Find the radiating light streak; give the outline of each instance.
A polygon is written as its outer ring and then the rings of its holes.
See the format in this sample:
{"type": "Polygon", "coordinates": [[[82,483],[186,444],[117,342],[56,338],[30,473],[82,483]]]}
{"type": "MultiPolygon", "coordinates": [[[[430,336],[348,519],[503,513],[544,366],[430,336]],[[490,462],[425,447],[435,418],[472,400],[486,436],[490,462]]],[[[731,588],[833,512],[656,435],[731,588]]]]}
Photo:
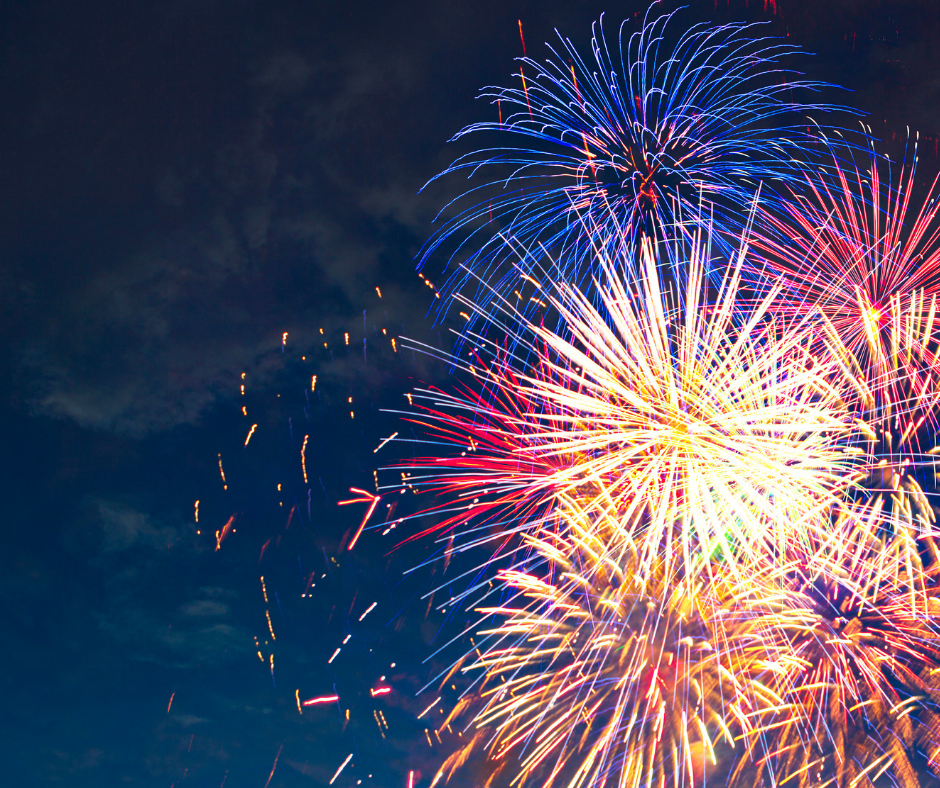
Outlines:
{"type": "MultiPolygon", "coordinates": [[[[774,311],[784,314],[818,314],[834,345],[831,352],[841,355],[858,380],[862,411],[886,419],[910,408],[906,400],[923,398],[930,368],[936,377],[940,327],[936,321],[936,299],[940,293],[940,177],[934,179],[924,203],[915,214],[911,207],[917,158],[916,140],[910,163],[906,151],[895,183],[884,175],[885,161],[872,147],[861,166],[844,161],[845,152],[830,145],[831,163],[820,171],[807,169],[804,184],[791,186],[791,195],[781,211],[765,212],[760,217],[761,228],[754,237],[754,245],[783,277],[790,296],[775,303],[774,311]]],[[[930,396],[937,388],[933,383],[925,393],[930,396]]]]}
{"type": "MultiPolygon", "coordinates": [[[[283,748],[283,745],[280,745],[276,755],[268,778],[265,784],[264,788],[268,788],[273,777],[281,752],[283,748]]],[[[285,340],[286,338],[286,332],[285,334],[285,340]]]]}
{"type": "Polygon", "coordinates": [[[391,435],[383,439],[380,443],[373,451],[373,453],[376,453],[388,443],[398,436],[398,430],[391,435]]]}
{"type": "MultiPolygon", "coordinates": [[[[446,591],[440,611],[475,610],[481,618],[466,629],[472,647],[442,678],[453,692],[462,675],[471,685],[433,733],[438,743],[459,715],[473,733],[440,765],[432,787],[481,753],[490,760],[473,774],[481,783],[562,787],[703,785],[724,756],[729,786],[791,784],[852,788],[882,783],[917,788],[921,770],[940,772],[940,553],[933,496],[940,401],[940,203],[934,195],[908,227],[904,222],[914,180],[905,158],[898,187],[882,191],[881,160],[851,172],[842,157],[821,168],[804,156],[803,109],[786,94],[815,83],[792,81],[778,66],[792,48],[750,38],[749,25],[697,26],[671,44],[666,17],[649,21],[616,52],[596,33],[592,49],[598,68],[585,65],[567,40],[545,66],[523,56],[520,91],[495,90],[500,125],[481,124],[464,131],[503,130],[502,99],[520,108],[506,126],[535,143],[469,154],[448,170],[510,166],[495,220],[506,233],[482,243],[444,288],[470,284],[475,297],[454,296],[464,315],[457,366],[474,381],[457,394],[419,389],[413,421],[435,453],[403,462],[385,491],[428,493],[435,503],[399,523],[434,518],[416,537],[437,535],[444,571],[457,553],[485,550],[483,564],[443,580],[435,591],[446,591]],[[759,205],[772,217],[783,208],[778,242],[739,231],[751,222],[754,191],[759,180],[775,184],[759,205]],[[700,215],[717,217],[716,249],[743,238],[730,262],[712,260],[700,215]]],[[[426,248],[422,263],[449,234],[495,223],[488,194],[447,224],[426,248]]]]}
{"type": "Polygon", "coordinates": [[[234,513],[223,526],[221,529],[215,532],[216,542],[215,552],[220,549],[222,544],[229,535],[234,532],[234,524],[236,517],[234,513]]]}
{"type": "MultiPolygon", "coordinates": [[[[637,573],[638,554],[609,549],[598,522],[587,523],[572,509],[573,522],[567,536],[544,534],[515,568],[499,573],[509,602],[478,607],[486,625],[480,628],[485,643],[467,669],[482,674],[476,690],[461,707],[481,733],[443,762],[432,783],[448,778],[480,748],[497,764],[511,757],[519,782],[541,774],[539,785],[593,786],[613,782],[619,785],[700,784],[704,759],[711,758],[716,741],[735,746],[728,724],[744,709],[751,714],[768,706],[742,658],[756,637],[747,615],[735,615],[735,605],[746,602],[754,590],[750,583],[738,584],[715,565],[711,585],[685,578],[681,569],[660,558],[650,572],[637,573]],[[548,570],[544,579],[524,570],[526,564],[548,570]],[[616,566],[621,572],[614,583],[610,573],[616,566]]],[[[457,709],[439,727],[447,729],[457,709]]],[[[755,727],[743,716],[746,733],[755,727]]]]}
{"type": "Polygon", "coordinates": [[[350,753],[337,770],[333,777],[332,777],[329,783],[331,786],[339,776],[343,770],[353,757],[353,753],[350,753]]]}
{"type": "Polygon", "coordinates": [[[302,705],[306,707],[326,703],[331,703],[339,700],[339,696],[335,695],[330,695],[328,696],[322,696],[313,698],[303,701],[302,705]]]}
{"type": "Polygon", "coordinates": [[[417,719],[420,719],[438,704],[441,700],[441,696],[440,696],[432,702],[428,707],[417,716],[417,719]]]}
{"type": "Polygon", "coordinates": [[[256,430],[258,426],[257,424],[253,424],[250,429],[248,433],[244,442],[244,446],[247,446],[252,436],[256,430]]]}
{"type": "MultiPolygon", "coordinates": [[[[466,266],[456,267],[442,289],[448,296],[464,289],[476,291],[486,312],[496,311],[496,299],[476,284],[487,281],[499,295],[511,292],[522,272],[539,277],[550,271],[568,282],[588,285],[597,275],[597,257],[615,258],[645,235],[661,237],[681,232],[691,219],[710,213],[718,229],[714,241],[729,248],[746,226],[757,183],[789,184],[803,175],[795,162],[802,161],[814,136],[804,119],[835,108],[804,100],[824,84],[799,78],[786,66],[800,51],[786,42],[754,36],[753,24],[698,25],[673,34],[675,14],[657,16],[654,3],[637,28],[627,23],[606,37],[603,18],[595,26],[586,58],[561,33],[546,59],[520,58],[516,87],[486,87],[481,95],[498,106],[500,120],[470,124],[454,137],[494,141],[458,158],[430,182],[459,172],[475,179],[464,195],[448,205],[448,217],[421,251],[422,266],[452,238],[466,266]],[[522,253],[509,254],[499,232],[509,232],[522,253]]],[[[775,199],[765,192],[763,202],[775,199]]]]}
{"type": "MultiPolygon", "coordinates": [[[[766,775],[795,775],[807,769],[828,774],[834,786],[858,784],[863,774],[883,757],[882,740],[895,741],[883,771],[891,770],[893,780],[902,785],[915,770],[916,750],[923,745],[937,752],[933,723],[940,713],[936,667],[940,662],[940,633],[933,612],[940,607],[933,569],[925,566],[920,552],[926,548],[937,555],[936,531],[926,536],[919,525],[885,514],[880,504],[847,504],[827,533],[814,533],[802,544],[793,544],[789,556],[781,557],[773,569],[787,591],[767,600],[751,619],[761,644],[762,665],[768,686],[783,702],[758,726],[746,744],[766,775]],[[828,732],[811,749],[802,745],[813,730],[828,732]],[[895,531],[892,539],[883,536],[886,527],[895,531]]],[[[739,773],[748,771],[741,763],[739,773]]]]}
{"type": "Polygon", "coordinates": [[[357,488],[349,488],[350,492],[364,497],[350,499],[337,502],[337,505],[343,506],[358,503],[370,503],[365,515],[346,550],[352,551],[355,546],[367,522],[375,510],[381,497],[357,488]]]}
{"type": "Polygon", "coordinates": [[[503,542],[506,534],[537,533],[560,501],[578,501],[586,516],[596,516],[642,552],[641,573],[666,548],[667,559],[704,570],[701,555],[715,553],[739,567],[779,547],[836,501],[849,481],[842,472],[854,462],[844,451],[854,439],[854,427],[831,380],[839,362],[811,352],[811,334],[805,320],[785,324],[767,319],[778,288],[754,303],[743,296],[743,253],[723,270],[714,296],[701,239],[694,239],[690,247],[644,244],[633,267],[640,275],[628,280],[609,261],[599,264],[604,275],[599,307],[579,289],[559,282],[557,292],[544,294],[567,328],[557,331],[540,323],[523,321],[513,307],[503,304],[508,316],[518,319],[514,336],[529,335],[528,349],[517,356],[495,351],[479,375],[479,388],[452,395],[432,389],[419,391],[424,404],[410,420],[421,427],[437,451],[449,443],[460,456],[419,457],[401,464],[415,472],[401,477],[403,485],[453,502],[436,510],[442,516],[428,532],[452,533],[467,546],[503,542]],[[682,303],[662,270],[669,263],[682,287],[682,303]],[[468,436],[479,448],[467,453],[468,436]]]}
{"type": "Polygon", "coordinates": [[[358,619],[360,622],[363,621],[366,616],[377,606],[377,602],[373,602],[362,614],[358,619]]]}

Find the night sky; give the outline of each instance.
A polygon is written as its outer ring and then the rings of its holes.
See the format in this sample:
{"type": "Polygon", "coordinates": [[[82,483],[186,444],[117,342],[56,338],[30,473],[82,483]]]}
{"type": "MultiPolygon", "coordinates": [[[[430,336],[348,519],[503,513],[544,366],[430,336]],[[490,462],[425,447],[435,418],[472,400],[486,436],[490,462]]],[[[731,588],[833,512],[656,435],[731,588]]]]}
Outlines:
{"type": "MultiPolygon", "coordinates": [[[[445,365],[390,345],[401,335],[447,349],[449,328],[426,317],[435,297],[415,271],[415,256],[432,231],[435,212],[464,188],[459,176],[417,191],[466,147],[445,141],[463,125],[496,116],[475,94],[486,84],[511,84],[522,19],[529,56],[542,57],[555,28],[583,47],[602,11],[612,26],[645,10],[646,3],[473,2],[394,3],[244,2],[51,2],[4,3],[0,15],[0,255],[3,509],[0,784],[15,786],[324,786],[350,752],[354,756],[335,785],[406,786],[409,769],[425,787],[448,747],[427,741],[419,714],[435,696],[415,694],[448,660],[448,651],[422,664],[463,622],[424,615],[435,569],[402,574],[431,553],[431,544],[393,549],[405,533],[366,532],[352,554],[343,549],[365,506],[336,507],[352,487],[374,489],[372,471],[395,450],[373,451],[384,436],[408,428],[382,409],[404,406],[403,393],[423,381],[449,385],[445,365]],[[296,700],[336,693],[341,702],[297,710],[296,700]],[[215,534],[234,515],[233,528],[217,551],[215,534]],[[305,435],[308,484],[303,481],[300,452],[305,435]],[[393,691],[374,699],[369,690],[387,686],[393,691]]],[[[899,146],[909,129],[921,131],[921,173],[932,178],[940,166],[940,14],[936,0],[690,0],[686,20],[770,19],[768,30],[817,54],[797,61],[807,74],[848,88],[827,97],[863,109],[874,134],[899,146]]],[[[424,272],[435,282],[446,259],[439,257],[424,272]]],[[[470,770],[450,785],[474,785],[470,770]]]]}

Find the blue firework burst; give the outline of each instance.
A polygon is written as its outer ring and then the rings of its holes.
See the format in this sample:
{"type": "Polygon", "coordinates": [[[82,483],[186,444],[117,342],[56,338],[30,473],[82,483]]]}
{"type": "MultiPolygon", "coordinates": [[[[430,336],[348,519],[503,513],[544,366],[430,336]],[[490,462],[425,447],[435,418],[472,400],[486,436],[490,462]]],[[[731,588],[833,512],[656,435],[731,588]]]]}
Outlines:
{"type": "Polygon", "coordinates": [[[457,243],[444,292],[454,292],[469,284],[475,292],[465,293],[481,303],[494,291],[518,294],[525,274],[541,281],[546,275],[588,287],[599,256],[612,260],[634,258],[626,252],[641,234],[660,237],[681,232],[705,212],[717,242],[741,232],[761,181],[785,182],[802,176],[791,162],[806,159],[807,145],[815,136],[806,113],[846,108],[795,99],[829,85],[804,79],[782,64],[801,50],[777,39],[754,36],[755,24],[696,25],[670,42],[669,24],[675,14],[645,19],[641,29],[630,34],[623,23],[612,48],[603,33],[603,18],[593,26],[591,58],[583,59],[569,40],[563,37],[544,63],[521,57],[517,87],[484,89],[482,96],[498,106],[499,121],[470,124],[454,140],[484,132],[497,136],[499,144],[464,154],[433,180],[461,171],[484,179],[444,207],[451,215],[421,251],[420,266],[450,239],[457,243]]]}

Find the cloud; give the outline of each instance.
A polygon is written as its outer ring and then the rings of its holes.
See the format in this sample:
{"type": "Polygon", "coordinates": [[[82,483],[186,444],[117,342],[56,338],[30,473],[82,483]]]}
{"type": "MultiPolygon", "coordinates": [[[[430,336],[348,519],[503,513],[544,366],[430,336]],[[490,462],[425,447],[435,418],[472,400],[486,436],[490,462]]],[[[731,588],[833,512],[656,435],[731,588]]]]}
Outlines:
{"type": "Polygon", "coordinates": [[[208,617],[219,616],[227,614],[229,609],[227,605],[214,600],[196,600],[185,604],[182,608],[183,615],[194,617],[208,617]]]}
{"type": "Polygon", "coordinates": [[[93,613],[100,631],[119,644],[129,659],[173,669],[188,671],[202,666],[237,660],[240,665],[249,664],[253,653],[251,632],[237,621],[231,620],[233,614],[229,606],[206,600],[191,600],[180,605],[177,614],[167,608],[167,599],[153,599],[149,589],[160,582],[160,576],[154,575],[147,578],[125,578],[111,588],[102,610],[93,613]]]}
{"type": "Polygon", "coordinates": [[[218,585],[200,585],[198,567],[201,556],[212,552],[208,543],[192,541],[190,527],[156,517],[121,501],[101,499],[90,501],[86,507],[86,517],[97,529],[100,536],[96,551],[85,559],[101,574],[102,586],[91,614],[101,632],[122,646],[129,658],[166,667],[189,669],[197,665],[216,663],[223,655],[246,661],[252,654],[252,637],[239,619],[244,604],[238,591],[218,585]]]}
{"type": "Polygon", "coordinates": [[[166,525],[158,526],[153,523],[151,516],[114,501],[98,501],[97,506],[97,518],[103,538],[100,550],[105,554],[114,553],[138,546],[148,547],[157,550],[165,550],[177,541],[178,533],[176,529],[166,525]]]}
{"type": "Polygon", "coordinates": [[[207,719],[187,714],[171,715],[171,718],[185,728],[188,728],[194,725],[210,722],[207,719]]]}
{"type": "Polygon", "coordinates": [[[305,88],[313,70],[307,59],[295,52],[284,52],[270,58],[255,67],[257,73],[251,80],[251,84],[281,94],[296,94],[305,88]]]}
{"type": "MultiPolygon", "coordinates": [[[[245,84],[252,102],[245,117],[216,142],[213,152],[186,167],[160,167],[153,172],[152,202],[129,206],[139,214],[155,213],[158,232],[124,237],[121,226],[97,240],[125,251],[86,261],[73,286],[44,292],[43,306],[22,327],[15,353],[15,388],[33,414],[65,419],[87,428],[138,437],[196,422],[220,396],[237,391],[240,372],[250,369],[259,384],[272,366],[282,332],[289,329],[293,343],[315,344],[319,327],[342,333],[375,301],[374,286],[397,296],[379,305],[397,323],[420,320],[427,308],[427,290],[410,274],[425,211],[415,193],[424,176],[414,174],[414,162],[393,153],[411,128],[400,122],[416,86],[405,59],[386,63],[359,57],[319,64],[288,50],[257,62],[245,84]]],[[[41,286],[24,274],[9,284],[11,290],[34,291],[41,286]]]]}

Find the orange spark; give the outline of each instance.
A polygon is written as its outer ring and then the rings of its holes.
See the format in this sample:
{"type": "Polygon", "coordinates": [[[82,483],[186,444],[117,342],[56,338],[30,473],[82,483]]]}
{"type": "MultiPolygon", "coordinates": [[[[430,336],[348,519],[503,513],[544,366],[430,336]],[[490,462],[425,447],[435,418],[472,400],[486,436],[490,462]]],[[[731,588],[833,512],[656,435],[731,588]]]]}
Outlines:
{"type": "MultiPolygon", "coordinates": [[[[265,784],[264,788],[268,788],[276,768],[279,757],[283,748],[283,744],[279,748],[273,763],[272,768],[267,781],[265,784]]],[[[286,332],[285,335],[286,338],[286,332]]]]}
{"type": "Polygon", "coordinates": [[[369,503],[369,507],[347,549],[351,551],[354,547],[364,528],[368,520],[373,514],[381,497],[356,488],[350,488],[350,492],[366,497],[356,498],[338,502],[338,505],[342,506],[357,503],[369,503]]]}
{"type": "Polygon", "coordinates": [[[217,552],[220,548],[222,543],[234,530],[233,526],[236,516],[234,513],[219,531],[218,529],[215,534],[217,543],[215,549],[217,552]]]}
{"type": "MultiPolygon", "coordinates": [[[[268,611],[266,609],[265,613],[267,622],[271,636],[273,642],[277,640],[273,631],[273,627],[270,616],[268,611]]],[[[272,656],[272,671],[273,669],[273,654],[272,656]]]]}
{"type": "MultiPolygon", "coordinates": [[[[520,63],[520,76],[522,80],[526,102],[531,120],[533,117],[531,107],[527,90],[527,86],[524,75],[524,71],[520,63]]],[[[526,56],[525,47],[521,19],[518,22],[521,42],[522,41],[523,53],[524,59],[526,56]]]]}
{"type": "Polygon", "coordinates": [[[247,446],[258,425],[259,424],[253,424],[249,431],[244,443],[244,446],[247,446]]]}

